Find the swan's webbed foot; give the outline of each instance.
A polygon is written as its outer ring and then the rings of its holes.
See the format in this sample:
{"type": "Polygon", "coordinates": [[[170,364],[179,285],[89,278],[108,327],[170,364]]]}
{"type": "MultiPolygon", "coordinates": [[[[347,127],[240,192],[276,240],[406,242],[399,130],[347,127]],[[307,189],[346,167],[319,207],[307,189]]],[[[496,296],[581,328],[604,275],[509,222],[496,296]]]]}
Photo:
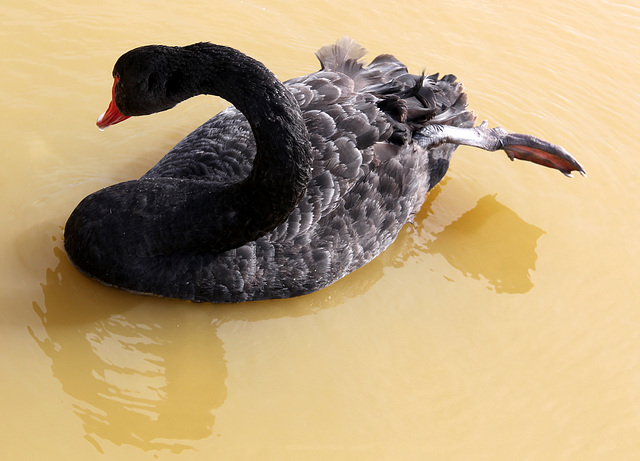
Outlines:
{"type": "Polygon", "coordinates": [[[576,171],[586,177],[586,173],[584,169],[577,160],[562,147],[530,135],[518,133],[509,133],[501,127],[489,129],[487,120],[473,129],[479,132],[479,136],[486,136],[495,137],[497,142],[495,150],[504,150],[512,161],[516,159],[528,161],[544,166],[558,170],[568,177],[573,177],[571,171],[576,171]]]}
{"type": "Polygon", "coordinates": [[[568,177],[573,177],[571,171],[576,171],[586,177],[586,172],[579,162],[563,148],[530,135],[515,133],[510,133],[502,138],[503,149],[511,160],[518,159],[528,161],[544,166],[556,169],[560,171],[568,177]]]}
{"type": "Polygon", "coordinates": [[[559,146],[527,134],[509,133],[501,127],[488,129],[488,124],[485,120],[481,125],[471,128],[463,128],[445,125],[433,125],[427,126],[420,130],[420,134],[426,136],[426,143],[431,146],[439,144],[444,142],[477,147],[490,151],[504,150],[511,160],[520,159],[558,170],[567,176],[572,177],[571,171],[576,171],[586,177],[586,172],[577,160],[563,148],[559,146]]]}

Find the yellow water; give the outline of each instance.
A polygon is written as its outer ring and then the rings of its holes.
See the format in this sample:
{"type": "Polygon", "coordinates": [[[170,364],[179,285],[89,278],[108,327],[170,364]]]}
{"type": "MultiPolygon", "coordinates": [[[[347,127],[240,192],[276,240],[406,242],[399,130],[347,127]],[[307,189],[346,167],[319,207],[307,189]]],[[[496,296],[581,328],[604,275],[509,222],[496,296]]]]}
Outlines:
{"type": "Polygon", "coordinates": [[[640,155],[640,10],[635,0],[558,0],[340,1],[240,1],[178,2],[5,0],[0,8],[0,127],[0,260],[0,451],[6,460],[174,459],[199,460],[640,460],[640,242],[640,155]],[[139,176],[190,130],[227,105],[219,99],[198,97],[166,113],[130,120],[103,133],[93,124],[110,99],[112,64],[123,51],[147,43],[184,44],[205,40],[234,46],[259,59],[285,80],[317,69],[313,51],[347,33],[374,53],[393,52],[415,72],[454,72],[464,81],[478,116],[514,131],[525,131],[563,145],[584,163],[590,178],[569,180],[556,172],[472,149],[460,148],[445,181],[431,193],[414,227],[406,227],[395,244],[374,262],[323,291],[297,299],[212,307],[138,296],[107,288],[80,275],[70,264],[62,248],[62,225],[80,199],[103,186],[139,176]]]}

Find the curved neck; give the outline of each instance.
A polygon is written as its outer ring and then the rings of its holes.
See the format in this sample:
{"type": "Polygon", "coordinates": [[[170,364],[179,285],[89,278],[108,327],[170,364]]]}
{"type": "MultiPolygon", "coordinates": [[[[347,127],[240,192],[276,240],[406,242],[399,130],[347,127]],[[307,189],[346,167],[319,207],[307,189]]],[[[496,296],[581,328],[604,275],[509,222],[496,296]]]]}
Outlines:
{"type": "MultiPolygon", "coordinates": [[[[264,65],[232,48],[206,43],[198,43],[180,49],[176,78],[170,78],[167,84],[182,100],[200,94],[218,95],[230,102],[245,115],[253,131],[257,149],[251,173],[243,182],[232,186],[216,198],[223,201],[229,195],[233,200],[233,212],[235,223],[227,222],[225,233],[236,233],[238,238],[246,243],[263,235],[285,221],[303,196],[311,176],[312,157],[307,129],[299,106],[293,95],[264,65]]],[[[214,209],[219,207],[231,212],[224,204],[217,204],[214,209]]],[[[215,216],[211,216],[215,226],[221,226],[215,216]]]]}
{"type": "Polygon", "coordinates": [[[167,109],[183,100],[199,94],[219,95],[235,105],[247,118],[253,130],[257,148],[253,167],[247,178],[239,183],[227,185],[189,178],[155,177],[119,183],[91,194],[79,204],[69,218],[65,227],[65,247],[70,258],[79,268],[106,283],[136,291],[149,292],[149,286],[145,282],[155,258],[172,268],[161,274],[154,273],[159,284],[172,283],[174,273],[181,273],[186,270],[173,255],[192,253],[203,255],[201,262],[211,255],[239,247],[260,237],[286,221],[304,194],[311,175],[312,157],[308,135],[300,108],[292,94],[260,63],[232,49],[210,44],[196,44],[184,48],[144,47],[122,55],[113,71],[119,86],[114,86],[114,100],[120,110],[127,108],[128,115],[140,115],[167,109]],[[155,59],[148,59],[150,52],[155,59]]]}

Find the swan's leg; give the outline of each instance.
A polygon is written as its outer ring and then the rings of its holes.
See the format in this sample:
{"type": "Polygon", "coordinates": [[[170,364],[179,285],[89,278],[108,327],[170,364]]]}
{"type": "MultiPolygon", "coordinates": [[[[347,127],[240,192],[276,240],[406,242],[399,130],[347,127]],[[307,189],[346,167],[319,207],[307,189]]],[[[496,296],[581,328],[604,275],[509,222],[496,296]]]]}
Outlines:
{"type": "Polygon", "coordinates": [[[511,160],[519,159],[528,161],[559,170],[567,176],[572,177],[571,172],[576,171],[586,177],[585,171],[578,161],[563,148],[530,135],[515,133],[509,133],[501,127],[489,129],[486,121],[474,128],[463,128],[446,125],[429,125],[421,129],[418,133],[417,140],[424,146],[431,147],[444,143],[473,146],[489,151],[504,150],[511,160]]]}

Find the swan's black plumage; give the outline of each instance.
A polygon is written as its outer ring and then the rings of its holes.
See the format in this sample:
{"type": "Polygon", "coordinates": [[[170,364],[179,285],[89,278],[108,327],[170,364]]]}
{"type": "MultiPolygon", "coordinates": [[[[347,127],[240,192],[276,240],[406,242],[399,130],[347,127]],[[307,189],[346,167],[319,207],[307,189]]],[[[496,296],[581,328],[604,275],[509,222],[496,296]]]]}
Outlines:
{"type": "MultiPolygon", "coordinates": [[[[390,55],[381,55],[366,67],[360,61],[365,52],[359,45],[347,38],[317,51],[322,70],[281,84],[263,65],[230,48],[204,43],[182,48],[153,46],[140,48],[123,55],[114,67],[114,104],[124,115],[141,115],[167,109],[198,93],[218,94],[234,104],[191,133],[140,179],[118,184],[92,194],[80,203],[67,222],[64,243],[71,260],[79,269],[105,283],[132,291],[195,301],[232,302],[298,296],[321,289],[370,261],[391,244],[402,226],[411,220],[422,204],[426,194],[446,173],[452,153],[460,142],[492,150],[502,148],[519,159],[526,153],[508,151],[503,132],[473,126],[475,116],[466,109],[466,96],[454,77],[410,75],[405,66],[390,55]],[[469,131],[455,132],[455,126],[469,131]]],[[[544,144],[543,155],[553,157],[552,166],[566,173],[581,167],[559,147],[544,144]]],[[[528,137],[516,147],[538,154],[539,139],[528,137]]],[[[527,160],[543,163],[537,154],[527,160]]]]}

